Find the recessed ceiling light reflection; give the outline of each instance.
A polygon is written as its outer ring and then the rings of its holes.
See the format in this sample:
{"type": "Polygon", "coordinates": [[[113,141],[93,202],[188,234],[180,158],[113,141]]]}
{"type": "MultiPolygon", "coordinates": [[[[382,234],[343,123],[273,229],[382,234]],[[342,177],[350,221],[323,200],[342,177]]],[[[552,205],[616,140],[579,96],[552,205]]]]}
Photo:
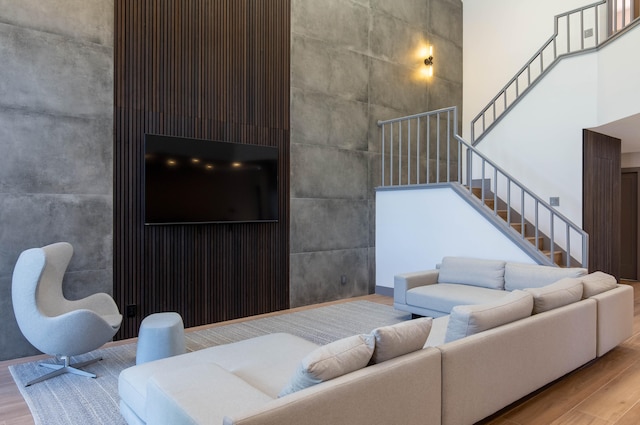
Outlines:
{"type": "Polygon", "coordinates": [[[191,161],[192,163],[196,164],[200,163],[200,159],[198,158],[192,158],[191,161]]]}
{"type": "Polygon", "coordinates": [[[167,165],[169,166],[173,166],[177,165],[177,161],[173,159],[168,159],[167,161],[167,165]]]}
{"type": "Polygon", "coordinates": [[[242,166],[242,163],[238,162],[233,162],[232,165],[232,167],[237,168],[242,166]]]}
{"type": "Polygon", "coordinates": [[[211,164],[207,164],[205,167],[206,169],[211,170],[215,167],[211,164]]]}

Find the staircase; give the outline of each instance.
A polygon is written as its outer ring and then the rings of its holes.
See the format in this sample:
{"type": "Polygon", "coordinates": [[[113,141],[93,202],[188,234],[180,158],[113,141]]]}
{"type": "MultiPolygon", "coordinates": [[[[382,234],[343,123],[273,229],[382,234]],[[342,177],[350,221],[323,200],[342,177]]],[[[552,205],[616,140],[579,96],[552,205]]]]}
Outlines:
{"type": "Polygon", "coordinates": [[[464,197],[482,214],[541,264],[588,267],[588,235],[579,227],[490,160],[474,147],[563,57],[598,49],[631,28],[640,24],[637,13],[622,0],[605,0],[555,16],[555,32],[550,38],[471,122],[471,145],[462,139],[457,132],[458,124],[457,111],[455,107],[378,122],[382,130],[382,186],[399,186],[447,184],[464,197]],[[626,10],[621,16],[619,10],[626,10]]]}
{"type": "Polygon", "coordinates": [[[632,18],[638,14],[633,11],[634,3],[627,3],[626,13],[615,13],[614,11],[626,10],[624,0],[605,0],[573,10],[555,16],[554,33],[533,56],[481,111],[471,121],[470,143],[475,147],[489,131],[498,124],[503,117],[564,57],[588,52],[600,48],[633,27],[640,24],[640,20],[632,18]]]}
{"type": "MultiPolygon", "coordinates": [[[[512,209],[509,209],[504,201],[498,197],[496,202],[496,200],[491,192],[488,192],[489,197],[484,200],[484,205],[490,210],[494,212],[515,232],[520,235],[538,251],[542,253],[546,259],[550,259],[551,262],[561,267],[567,266],[566,255],[566,251],[554,244],[552,249],[550,238],[539,231],[536,236],[535,227],[527,221],[522,222],[522,216],[512,209]]],[[[471,187],[471,193],[480,201],[483,195],[482,187],[471,187]]],[[[574,259],[569,258],[569,264],[573,266],[579,266],[578,262],[574,259]]]]}
{"type": "Polygon", "coordinates": [[[457,135],[457,107],[452,107],[400,118],[377,122],[382,130],[382,160],[381,187],[447,184],[474,207],[539,264],[588,267],[588,236],[582,229],[559,212],[457,135]]]}

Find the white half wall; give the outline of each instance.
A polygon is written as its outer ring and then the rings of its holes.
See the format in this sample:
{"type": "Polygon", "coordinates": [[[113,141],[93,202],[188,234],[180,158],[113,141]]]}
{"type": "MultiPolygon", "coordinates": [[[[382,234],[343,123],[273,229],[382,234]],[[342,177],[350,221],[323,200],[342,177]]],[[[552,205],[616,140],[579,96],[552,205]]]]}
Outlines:
{"type": "Polygon", "coordinates": [[[535,264],[531,258],[499,230],[449,187],[427,188],[410,188],[378,189],[376,193],[376,287],[393,288],[394,275],[401,273],[432,269],[446,256],[460,256],[489,259],[498,259],[535,264]]]}

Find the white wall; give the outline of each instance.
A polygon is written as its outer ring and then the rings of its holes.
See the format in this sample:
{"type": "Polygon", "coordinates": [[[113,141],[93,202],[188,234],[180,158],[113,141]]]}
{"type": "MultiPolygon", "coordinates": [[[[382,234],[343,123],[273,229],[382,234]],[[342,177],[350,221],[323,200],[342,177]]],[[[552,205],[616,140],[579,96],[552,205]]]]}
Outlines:
{"type": "Polygon", "coordinates": [[[446,188],[433,188],[382,190],[376,191],[376,286],[393,288],[393,276],[400,273],[431,269],[445,256],[458,256],[535,263],[532,259],[499,230],[485,219],[470,205],[451,189],[446,188]]]}
{"type": "Polygon", "coordinates": [[[525,64],[554,33],[554,16],[594,2],[590,0],[464,0],[463,9],[463,136],[469,140],[470,122],[479,112],[525,64]]]}
{"type": "Polygon", "coordinates": [[[602,125],[640,112],[640,103],[638,99],[640,95],[640,55],[638,55],[638,46],[640,46],[640,27],[635,28],[623,34],[614,41],[602,47],[597,53],[598,67],[598,125],[602,125]]]}
{"type": "MultiPolygon", "coordinates": [[[[563,58],[486,136],[477,147],[492,160],[546,201],[551,197],[560,197],[559,211],[579,226],[582,222],[582,130],[602,125],[640,112],[640,79],[638,75],[640,56],[635,54],[640,43],[640,27],[636,27],[595,52],[563,58]]],[[[531,39],[539,36],[536,51],[554,31],[552,27],[546,36],[540,36],[535,24],[540,18],[542,11],[531,14],[531,23],[519,22],[526,31],[513,31],[511,21],[504,28],[493,21],[494,31],[489,36],[473,32],[480,26],[474,21],[484,19],[484,16],[471,16],[471,12],[480,4],[490,6],[484,13],[496,12],[496,20],[506,19],[503,1],[494,0],[486,1],[471,0],[464,2],[465,36],[464,52],[471,55],[498,34],[510,42],[521,43],[524,50],[531,47],[531,39]],[[466,23],[471,22],[469,31],[466,23]]],[[[501,79],[502,83],[489,94],[487,89],[495,79],[474,74],[466,63],[475,59],[465,56],[464,95],[465,108],[484,97],[473,114],[463,117],[468,137],[468,122],[502,86],[530,57],[520,58],[519,66],[504,57],[504,52],[498,51],[494,64],[501,67],[496,76],[504,72],[512,73],[501,79]]],[[[535,1],[535,5],[548,14],[544,20],[553,23],[555,14],[572,9],[581,5],[562,2],[562,11],[556,4],[546,1],[535,1]]],[[[516,2],[524,11],[531,2],[527,0],[516,2]]]]}
{"type": "Polygon", "coordinates": [[[478,145],[478,149],[547,202],[551,196],[560,198],[560,205],[557,209],[575,223],[581,226],[582,218],[582,129],[594,126],[597,122],[597,99],[595,95],[597,76],[597,68],[592,55],[581,55],[564,59],[548,74],[541,81],[478,145]]]}
{"type": "Polygon", "coordinates": [[[631,152],[629,153],[623,153],[621,159],[621,167],[624,168],[640,168],[640,152],[631,152]]]}

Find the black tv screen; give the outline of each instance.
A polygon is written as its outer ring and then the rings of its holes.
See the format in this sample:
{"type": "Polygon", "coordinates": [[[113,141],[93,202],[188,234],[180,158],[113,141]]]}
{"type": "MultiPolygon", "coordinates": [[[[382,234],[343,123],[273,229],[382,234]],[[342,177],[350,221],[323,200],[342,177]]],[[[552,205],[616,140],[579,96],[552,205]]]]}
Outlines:
{"type": "Polygon", "coordinates": [[[145,224],[247,222],[278,221],[278,149],[273,147],[149,134],[145,134],[145,224]]]}

